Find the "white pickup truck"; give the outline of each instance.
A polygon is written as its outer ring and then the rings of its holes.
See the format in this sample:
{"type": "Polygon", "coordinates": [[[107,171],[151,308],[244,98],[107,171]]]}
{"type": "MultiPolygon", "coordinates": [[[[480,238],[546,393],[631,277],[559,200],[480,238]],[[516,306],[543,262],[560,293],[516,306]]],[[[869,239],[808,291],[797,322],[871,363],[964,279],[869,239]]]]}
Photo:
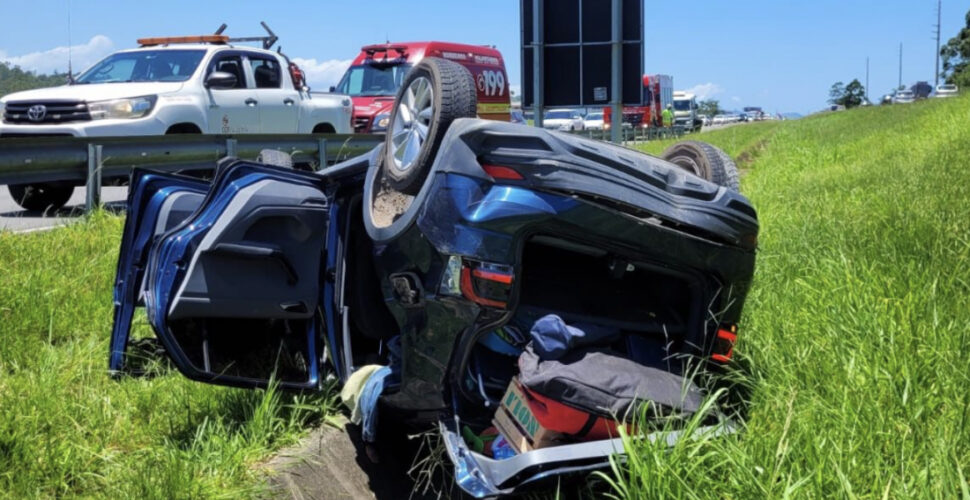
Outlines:
{"type": "MultiPolygon", "coordinates": [[[[351,133],[353,105],[349,96],[311,92],[304,84],[300,70],[283,55],[273,51],[234,45],[224,36],[208,35],[199,37],[141,39],[141,47],[112,54],[85,71],[71,83],[63,86],[13,93],[0,99],[0,138],[51,136],[120,136],[178,134],[234,134],[351,133]]],[[[23,208],[35,210],[61,207],[70,197],[76,184],[62,182],[8,186],[12,196],[23,208]]]]}

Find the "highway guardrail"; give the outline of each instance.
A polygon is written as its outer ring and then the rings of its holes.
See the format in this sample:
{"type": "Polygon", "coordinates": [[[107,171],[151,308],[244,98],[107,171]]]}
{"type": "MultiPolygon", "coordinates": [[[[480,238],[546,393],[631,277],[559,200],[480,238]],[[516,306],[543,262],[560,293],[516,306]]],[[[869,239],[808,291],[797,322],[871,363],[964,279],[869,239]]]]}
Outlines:
{"type": "Polygon", "coordinates": [[[62,137],[0,138],[0,185],[37,183],[60,181],[74,181],[87,186],[87,210],[99,204],[102,179],[126,178],[134,167],[148,168],[171,172],[214,168],[217,161],[227,156],[254,160],[263,149],[277,150],[290,154],[295,164],[305,163],[315,167],[335,163],[367,152],[384,140],[383,135],[359,134],[306,134],[296,135],[269,134],[265,135],[183,135],[104,137],[62,137]]]}
{"type": "MultiPolygon", "coordinates": [[[[670,127],[647,127],[623,128],[623,142],[636,142],[680,137],[686,133],[686,129],[681,126],[674,126],[670,127]]],[[[583,129],[585,130],[571,131],[570,133],[598,140],[611,141],[611,131],[602,129],[583,129]]]]}

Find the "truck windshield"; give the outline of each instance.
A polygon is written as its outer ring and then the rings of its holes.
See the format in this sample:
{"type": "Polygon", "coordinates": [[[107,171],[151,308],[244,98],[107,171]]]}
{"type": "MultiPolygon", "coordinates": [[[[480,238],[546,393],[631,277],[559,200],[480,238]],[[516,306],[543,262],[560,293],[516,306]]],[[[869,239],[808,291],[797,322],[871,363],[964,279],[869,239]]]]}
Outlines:
{"type": "Polygon", "coordinates": [[[690,111],[690,100],[673,100],[674,109],[677,111],[690,111]]]}
{"type": "Polygon", "coordinates": [[[80,75],[74,82],[78,84],[112,83],[123,82],[151,82],[184,81],[188,80],[194,72],[205,54],[205,50],[140,50],[128,52],[122,52],[110,55],[80,75]]]}
{"type": "Polygon", "coordinates": [[[405,75],[411,69],[411,64],[399,64],[387,66],[363,64],[350,67],[343,76],[336,88],[336,92],[356,97],[361,96],[391,96],[395,95],[405,75]]]}

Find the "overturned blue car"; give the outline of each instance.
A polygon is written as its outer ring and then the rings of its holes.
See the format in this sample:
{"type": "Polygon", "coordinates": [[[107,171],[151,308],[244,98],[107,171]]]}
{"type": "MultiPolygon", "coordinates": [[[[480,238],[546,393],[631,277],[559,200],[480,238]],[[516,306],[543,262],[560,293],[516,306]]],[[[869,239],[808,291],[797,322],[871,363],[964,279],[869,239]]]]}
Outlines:
{"type": "MultiPolygon", "coordinates": [[[[753,275],[758,226],[755,210],[737,189],[737,172],[729,157],[709,145],[692,141],[674,146],[660,159],[618,146],[533,127],[475,119],[474,83],[463,67],[428,57],[408,73],[398,95],[385,144],[366,155],[312,173],[235,159],[222,162],[211,182],[145,170],[133,173],[114,295],[115,311],[109,366],[117,374],[128,370],[129,331],[136,309],[143,306],[153,330],[178,371],[196,381],[247,388],[265,387],[272,379],[285,389],[319,391],[328,375],[346,382],[361,365],[395,363],[395,375],[379,396],[380,412],[419,428],[434,428],[442,432],[458,486],[473,497],[509,494],[558,476],[601,468],[624,447],[616,437],[562,439],[553,445],[533,443],[500,456],[475,448],[466,436],[490,428],[510,384],[520,379],[520,353],[534,353],[529,333],[541,318],[553,317],[601,334],[589,349],[666,374],[688,386],[687,367],[714,367],[730,361],[744,300],[753,275]]],[[[651,400],[650,389],[635,398],[651,400]]]]}

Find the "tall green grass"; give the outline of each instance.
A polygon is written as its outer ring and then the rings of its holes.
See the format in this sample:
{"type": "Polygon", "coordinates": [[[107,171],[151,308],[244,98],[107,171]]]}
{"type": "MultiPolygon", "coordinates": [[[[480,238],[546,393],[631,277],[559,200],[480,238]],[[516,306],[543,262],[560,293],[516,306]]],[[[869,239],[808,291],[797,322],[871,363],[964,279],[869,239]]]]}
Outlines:
{"type": "MultiPolygon", "coordinates": [[[[970,98],[854,110],[783,123],[736,127],[696,137],[721,146],[734,155],[750,155],[741,188],[758,210],[761,228],[757,269],[740,328],[738,353],[751,394],[745,427],[733,437],[680,442],[673,450],[631,441],[633,459],[614,473],[616,496],[635,498],[970,498],[970,332],[970,98]]],[[[667,144],[650,144],[649,151],[658,152],[667,144]]]]}
{"type": "Polygon", "coordinates": [[[273,391],[236,390],[195,383],[159,365],[153,377],[111,380],[107,373],[108,336],[111,324],[111,289],[121,229],[121,219],[101,212],[80,223],[46,232],[27,234],[0,233],[0,498],[64,497],[159,498],[231,498],[264,496],[263,477],[256,463],[278,448],[295,440],[308,424],[319,420],[330,409],[329,400],[311,401],[273,391]]]}

